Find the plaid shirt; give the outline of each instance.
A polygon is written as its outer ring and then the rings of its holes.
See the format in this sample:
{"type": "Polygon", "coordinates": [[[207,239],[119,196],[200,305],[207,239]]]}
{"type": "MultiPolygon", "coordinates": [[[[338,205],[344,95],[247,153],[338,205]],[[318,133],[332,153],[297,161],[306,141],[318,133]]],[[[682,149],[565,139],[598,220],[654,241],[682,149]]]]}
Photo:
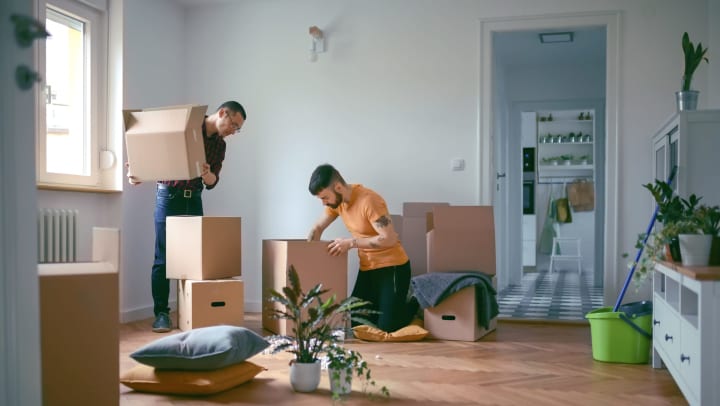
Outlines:
{"type": "Polygon", "coordinates": [[[205,122],[203,120],[202,129],[206,161],[210,165],[210,169],[216,176],[216,183],[212,185],[204,185],[200,176],[189,180],[161,181],[157,182],[173,187],[181,189],[190,189],[194,191],[199,191],[203,189],[203,186],[209,190],[214,188],[219,181],[219,174],[225,157],[226,145],[225,140],[216,133],[209,136],[207,134],[205,122]]]}

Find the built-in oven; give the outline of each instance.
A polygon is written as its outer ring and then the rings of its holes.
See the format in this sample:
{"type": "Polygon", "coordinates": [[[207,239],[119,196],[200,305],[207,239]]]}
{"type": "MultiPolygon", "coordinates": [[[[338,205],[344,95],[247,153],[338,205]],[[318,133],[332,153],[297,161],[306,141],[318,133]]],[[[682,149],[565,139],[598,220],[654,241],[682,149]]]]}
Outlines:
{"type": "Polygon", "coordinates": [[[523,148],[523,214],[535,214],[535,157],[536,159],[535,148],[523,148]]]}
{"type": "Polygon", "coordinates": [[[527,181],[528,180],[523,181],[523,214],[535,214],[535,183],[534,179],[527,181]]]}

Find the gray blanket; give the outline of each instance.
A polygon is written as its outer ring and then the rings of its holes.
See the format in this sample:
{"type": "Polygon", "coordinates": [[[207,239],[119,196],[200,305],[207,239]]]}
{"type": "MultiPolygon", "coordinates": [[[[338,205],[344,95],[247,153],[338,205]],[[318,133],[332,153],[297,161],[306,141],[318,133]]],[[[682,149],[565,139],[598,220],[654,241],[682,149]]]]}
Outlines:
{"type": "Polygon", "coordinates": [[[413,277],[411,281],[414,295],[422,308],[435,307],[445,299],[454,293],[469,286],[475,286],[476,292],[476,304],[479,324],[488,330],[490,320],[499,314],[498,304],[496,298],[497,293],[492,284],[492,277],[486,274],[478,272],[459,272],[433,272],[413,277]]]}

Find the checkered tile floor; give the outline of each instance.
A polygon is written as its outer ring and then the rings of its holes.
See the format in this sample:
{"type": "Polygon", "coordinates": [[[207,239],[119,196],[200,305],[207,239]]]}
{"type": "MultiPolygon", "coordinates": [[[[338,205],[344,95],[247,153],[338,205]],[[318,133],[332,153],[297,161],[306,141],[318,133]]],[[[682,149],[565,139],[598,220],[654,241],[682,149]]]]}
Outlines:
{"type": "Polygon", "coordinates": [[[574,321],[585,320],[585,314],[593,310],[603,306],[603,293],[602,288],[592,286],[592,275],[588,273],[579,274],[575,271],[557,271],[550,274],[545,270],[537,272],[525,272],[521,284],[517,286],[510,286],[499,293],[497,297],[499,308],[499,318],[570,320],[574,321]]]}

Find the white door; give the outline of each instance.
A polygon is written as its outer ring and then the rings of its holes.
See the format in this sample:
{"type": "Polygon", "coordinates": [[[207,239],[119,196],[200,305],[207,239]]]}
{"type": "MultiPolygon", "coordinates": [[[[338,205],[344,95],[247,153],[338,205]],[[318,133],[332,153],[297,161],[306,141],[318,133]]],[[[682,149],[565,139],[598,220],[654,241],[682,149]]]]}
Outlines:
{"type": "MultiPolygon", "coordinates": [[[[19,45],[15,35],[15,22],[34,15],[33,2],[22,0],[3,0],[0,4],[0,96],[0,196],[0,300],[0,405],[41,405],[40,346],[38,287],[36,252],[36,209],[34,129],[35,117],[35,97],[39,88],[36,83],[18,85],[16,78],[18,66],[34,71],[34,40],[28,45],[19,45]]],[[[26,76],[20,73],[20,80],[26,76]]]]}

